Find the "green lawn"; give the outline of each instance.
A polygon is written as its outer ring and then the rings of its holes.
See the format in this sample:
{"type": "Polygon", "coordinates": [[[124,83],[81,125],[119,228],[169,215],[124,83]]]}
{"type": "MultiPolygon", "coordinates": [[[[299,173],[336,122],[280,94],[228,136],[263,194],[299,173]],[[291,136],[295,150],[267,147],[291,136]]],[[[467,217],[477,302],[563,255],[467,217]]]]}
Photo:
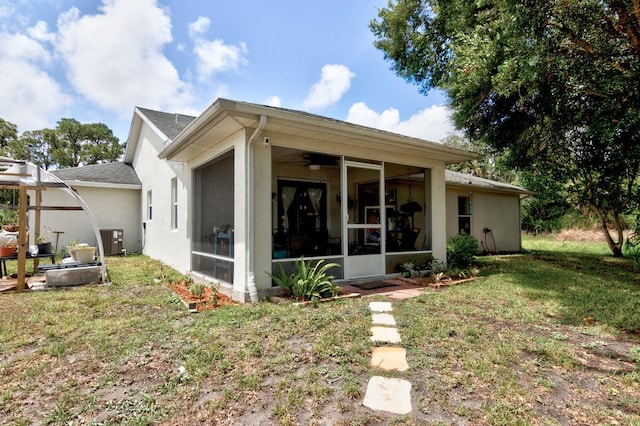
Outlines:
{"type": "Polygon", "coordinates": [[[603,243],[559,243],[549,238],[526,238],[526,254],[478,258],[482,275],[474,281],[392,304],[410,367],[407,372],[382,372],[369,366],[371,352],[369,299],[349,299],[304,308],[263,302],[255,306],[234,306],[190,315],[170,292],[153,279],[174,276],[174,272],[143,256],[107,259],[113,285],[79,287],[66,290],[0,295],[0,423],[5,424],[212,424],[285,425],[304,424],[373,425],[384,424],[640,424],[640,276],[632,270],[631,261],[610,258],[603,243]],[[368,410],[362,403],[368,380],[374,375],[404,378],[412,382],[412,413],[403,417],[368,410]]]}

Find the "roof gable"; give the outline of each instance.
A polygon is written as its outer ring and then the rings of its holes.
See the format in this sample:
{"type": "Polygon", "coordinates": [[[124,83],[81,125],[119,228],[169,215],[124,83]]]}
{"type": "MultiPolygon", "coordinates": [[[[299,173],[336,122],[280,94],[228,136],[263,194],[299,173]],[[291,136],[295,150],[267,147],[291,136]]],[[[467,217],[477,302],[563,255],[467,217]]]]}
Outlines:
{"type": "Polygon", "coordinates": [[[148,118],[151,123],[155,125],[165,136],[172,140],[186,128],[196,117],[174,113],[170,113],[139,107],[137,109],[148,118]]]}

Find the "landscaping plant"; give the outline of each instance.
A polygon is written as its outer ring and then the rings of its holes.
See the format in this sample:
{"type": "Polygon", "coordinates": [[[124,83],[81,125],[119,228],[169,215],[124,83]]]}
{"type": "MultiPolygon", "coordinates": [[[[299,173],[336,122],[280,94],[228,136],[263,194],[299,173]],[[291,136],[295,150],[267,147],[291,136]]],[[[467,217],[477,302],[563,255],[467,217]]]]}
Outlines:
{"type": "Polygon", "coordinates": [[[341,288],[333,283],[335,277],[327,274],[328,270],[334,267],[339,267],[340,265],[336,263],[328,263],[322,266],[323,260],[317,261],[314,266],[311,266],[311,261],[306,261],[301,257],[295,261],[296,271],[288,275],[281,264],[279,264],[280,274],[278,275],[269,274],[277,285],[282,288],[285,295],[298,300],[309,300],[314,302],[319,299],[336,296],[341,288]]]}
{"type": "Polygon", "coordinates": [[[449,239],[447,243],[447,266],[450,268],[458,268],[463,269],[468,267],[471,265],[473,258],[478,252],[478,242],[476,238],[467,234],[461,234],[449,239]]]}

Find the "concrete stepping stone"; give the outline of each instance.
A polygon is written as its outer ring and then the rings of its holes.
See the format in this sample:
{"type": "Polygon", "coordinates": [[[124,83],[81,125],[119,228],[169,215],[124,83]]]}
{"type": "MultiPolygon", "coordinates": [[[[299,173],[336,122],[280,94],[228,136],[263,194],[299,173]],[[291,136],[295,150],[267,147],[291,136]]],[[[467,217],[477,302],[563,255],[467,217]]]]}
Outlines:
{"type": "Polygon", "coordinates": [[[372,333],[371,340],[373,342],[400,343],[401,339],[400,335],[397,329],[389,327],[374,326],[370,328],[372,333]]]}
{"type": "Polygon", "coordinates": [[[403,379],[389,378],[374,376],[369,380],[363,404],[367,407],[375,410],[386,411],[395,414],[407,414],[412,411],[411,402],[411,383],[403,379]]]}
{"type": "Polygon", "coordinates": [[[382,313],[373,313],[372,316],[372,323],[375,324],[380,325],[395,326],[396,322],[392,314],[382,313]]]}
{"type": "Polygon", "coordinates": [[[392,307],[391,302],[370,302],[369,305],[369,309],[373,312],[390,312],[392,311],[392,307]]]}
{"type": "Polygon", "coordinates": [[[409,366],[406,360],[406,349],[399,347],[374,347],[372,353],[371,366],[383,369],[388,371],[392,370],[405,371],[409,369],[409,366]]]}
{"type": "Polygon", "coordinates": [[[416,289],[408,289],[406,290],[400,290],[389,295],[387,296],[391,299],[396,300],[403,300],[420,296],[426,293],[421,289],[420,290],[416,289]]]}

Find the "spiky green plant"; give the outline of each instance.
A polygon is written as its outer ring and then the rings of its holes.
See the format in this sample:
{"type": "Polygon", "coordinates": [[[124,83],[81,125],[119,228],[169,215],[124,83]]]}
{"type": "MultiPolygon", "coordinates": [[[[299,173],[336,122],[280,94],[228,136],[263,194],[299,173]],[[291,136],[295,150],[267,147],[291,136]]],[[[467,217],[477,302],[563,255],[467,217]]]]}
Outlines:
{"type": "Polygon", "coordinates": [[[295,261],[296,271],[288,275],[281,264],[279,265],[280,275],[269,274],[277,285],[283,289],[284,294],[298,300],[309,300],[314,302],[322,298],[333,297],[339,293],[340,288],[332,282],[336,278],[331,275],[327,275],[327,271],[334,267],[341,267],[336,263],[328,263],[323,266],[324,260],[317,261],[315,265],[311,266],[311,261],[306,261],[301,257],[295,261]]]}

